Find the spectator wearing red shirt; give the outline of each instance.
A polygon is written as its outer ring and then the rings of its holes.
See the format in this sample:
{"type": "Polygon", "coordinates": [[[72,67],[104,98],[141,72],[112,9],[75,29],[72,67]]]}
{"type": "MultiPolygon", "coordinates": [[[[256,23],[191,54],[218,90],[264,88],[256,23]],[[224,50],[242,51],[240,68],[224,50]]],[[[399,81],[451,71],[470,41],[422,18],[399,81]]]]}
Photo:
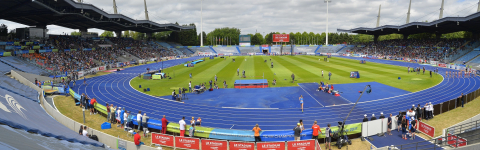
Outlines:
{"type": "Polygon", "coordinates": [[[95,103],[97,102],[95,98],[92,98],[90,101],[90,114],[93,114],[91,113],[96,114],[94,106],[95,103]]]}
{"type": "Polygon", "coordinates": [[[163,115],[162,122],[162,134],[166,134],[167,128],[168,120],[167,120],[165,115],[163,115]]]}
{"type": "Polygon", "coordinates": [[[136,146],[144,145],[143,141],[142,143],[141,141],[141,137],[137,132],[134,136],[134,142],[136,146]]]}
{"type": "Polygon", "coordinates": [[[312,139],[314,139],[318,141],[318,137],[320,131],[321,134],[322,132],[320,128],[318,124],[317,126],[317,121],[314,121],[314,123],[312,127],[313,132],[312,135],[312,139]]]}

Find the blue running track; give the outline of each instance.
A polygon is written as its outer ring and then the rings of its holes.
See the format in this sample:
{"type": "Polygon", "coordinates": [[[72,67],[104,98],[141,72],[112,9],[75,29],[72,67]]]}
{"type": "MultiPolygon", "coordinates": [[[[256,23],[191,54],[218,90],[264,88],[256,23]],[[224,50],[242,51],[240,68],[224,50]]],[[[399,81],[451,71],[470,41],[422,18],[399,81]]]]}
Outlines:
{"type": "MultiPolygon", "coordinates": [[[[90,97],[97,98],[98,102],[104,105],[106,102],[125,107],[126,105],[127,110],[135,112],[139,110],[148,113],[151,119],[160,120],[162,115],[166,115],[169,120],[175,122],[183,116],[188,118],[193,116],[202,118],[202,126],[231,129],[244,129],[249,130],[257,123],[261,126],[263,130],[290,130],[297,123],[299,119],[303,119],[307,124],[311,124],[314,120],[318,121],[320,125],[324,126],[328,123],[335,124],[347,115],[353,104],[346,102],[342,105],[331,106],[327,105],[315,107],[306,107],[303,114],[299,108],[271,109],[237,109],[186,103],[180,103],[168,99],[146,95],[132,88],[129,84],[130,80],[146,70],[145,68],[157,68],[158,64],[150,64],[136,67],[128,68],[120,72],[92,78],[87,80],[88,86],[81,85],[82,80],[72,89],[79,94],[85,93],[90,97]]],[[[472,92],[480,88],[480,77],[473,78],[445,78],[442,82],[435,86],[418,92],[399,95],[392,97],[373,100],[363,100],[363,97],[348,119],[346,124],[356,123],[361,122],[364,114],[368,114],[384,112],[386,114],[390,113],[395,114],[399,111],[407,110],[413,104],[423,104],[430,102],[437,104],[458,97],[461,92],[466,93],[472,92]]],[[[416,67],[421,65],[403,62],[373,59],[367,61],[402,66],[416,67]]],[[[200,57],[177,60],[165,61],[163,66],[172,66],[200,58],[200,57]]],[[[439,72],[443,76],[447,68],[439,68],[439,72]]],[[[434,67],[426,65],[426,69],[433,69],[434,67]]],[[[351,59],[364,59],[362,58],[344,57],[351,59]]],[[[239,97],[240,102],[245,97],[239,97]]],[[[294,102],[299,97],[294,97],[294,102]]]]}

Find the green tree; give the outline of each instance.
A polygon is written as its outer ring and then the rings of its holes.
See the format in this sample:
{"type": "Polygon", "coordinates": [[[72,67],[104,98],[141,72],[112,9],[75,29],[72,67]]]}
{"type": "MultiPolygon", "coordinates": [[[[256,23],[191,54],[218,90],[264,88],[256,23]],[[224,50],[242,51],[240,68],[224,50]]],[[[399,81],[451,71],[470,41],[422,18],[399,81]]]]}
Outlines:
{"type": "Polygon", "coordinates": [[[1,24],[0,27],[0,36],[7,36],[8,34],[8,29],[7,25],[3,24],[1,24]]]}
{"type": "Polygon", "coordinates": [[[124,31],[122,35],[122,37],[127,37],[127,38],[131,37],[130,31],[126,30],[128,31],[124,31]]]}
{"type": "Polygon", "coordinates": [[[81,33],[79,32],[73,31],[73,33],[72,31],[70,35],[73,36],[81,36],[81,33]]]}
{"type": "Polygon", "coordinates": [[[390,40],[403,39],[403,35],[401,34],[390,34],[386,35],[382,35],[378,37],[378,41],[390,40]]]}
{"type": "Polygon", "coordinates": [[[114,33],[111,31],[105,31],[99,36],[102,37],[114,37],[114,33]]]}
{"type": "Polygon", "coordinates": [[[420,33],[416,34],[413,34],[408,36],[408,39],[430,39],[435,38],[435,34],[431,33],[420,33]]]}

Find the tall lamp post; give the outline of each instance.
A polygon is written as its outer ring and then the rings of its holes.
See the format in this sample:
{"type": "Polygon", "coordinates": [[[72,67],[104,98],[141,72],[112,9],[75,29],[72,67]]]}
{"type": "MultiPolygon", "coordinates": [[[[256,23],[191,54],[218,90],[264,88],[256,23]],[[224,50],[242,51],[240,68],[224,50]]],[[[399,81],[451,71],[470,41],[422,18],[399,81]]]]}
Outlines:
{"type": "Polygon", "coordinates": [[[200,41],[201,41],[200,46],[203,46],[203,0],[201,0],[201,29],[200,36],[201,34],[200,41]]]}
{"type": "Polygon", "coordinates": [[[328,45],[328,3],[332,1],[330,0],[324,0],[325,3],[327,3],[327,17],[326,22],[327,20],[326,27],[326,45],[328,45]]]}

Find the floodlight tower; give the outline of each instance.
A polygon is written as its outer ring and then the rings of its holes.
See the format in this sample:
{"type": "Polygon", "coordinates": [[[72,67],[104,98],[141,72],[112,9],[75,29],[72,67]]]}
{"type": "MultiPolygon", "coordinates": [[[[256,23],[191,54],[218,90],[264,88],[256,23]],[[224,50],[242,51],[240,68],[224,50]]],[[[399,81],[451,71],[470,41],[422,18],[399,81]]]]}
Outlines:
{"type": "Polygon", "coordinates": [[[144,0],[145,14],[146,20],[149,20],[147,8],[146,4],[146,0],[144,0]]]}
{"type": "Polygon", "coordinates": [[[380,4],[377,18],[377,22],[376,27],[379,27],[380,18],[381,4],[380,4]]]}
{"type": "Polygon", "coordinates": [[[114,14],[117,14],[117,9],[116,2],[117,1],[113,0],[113,4],[114,14]]]}
{"type": "Polygon", "coordinates": [[[201,0],[201,25],[200,23],[201,28],[200,35],[201,35],[200,38],[200,43],[201,41],[200,46],[203,46],[203,0],[201,0]]]}
{"type": "Polygon", "coordinates": [[[410,15],[411,4],[411,0],[410,1],[409,6],[407,14],[407,18],[406,23],[407,25],[409,23],[410,15]]]}
{"type": "Polygon", "coordinates": [[[480,12],[480,0],[479,0],[478,5],[477,12],[480,12]]]}
{"type": "Polygon", "coordinates": [[[326,45],[328,45],[328,3],[332,1],[330,0],[324,0],[325,3],[327,3],[327,14],[326,17],[327,15],[326,23],[327,21],[326,26],[326,45]]]}
{"type": "Polygon", "coordinates": [[[444,4],[444,0],[442,0],[440,11],[439,19],[441,19],[443,16],[444,4]]]}

